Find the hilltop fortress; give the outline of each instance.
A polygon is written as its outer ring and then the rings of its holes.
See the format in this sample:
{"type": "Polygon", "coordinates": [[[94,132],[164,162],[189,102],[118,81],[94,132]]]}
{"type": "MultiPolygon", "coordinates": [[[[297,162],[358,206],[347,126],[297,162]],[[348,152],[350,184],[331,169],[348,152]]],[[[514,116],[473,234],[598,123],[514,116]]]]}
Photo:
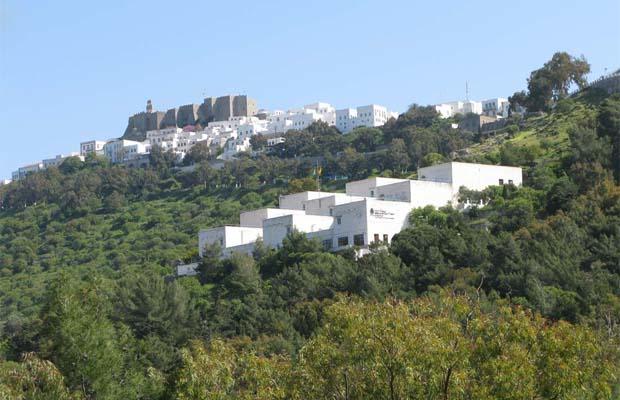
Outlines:
{"type": "Polygon", "coordinates": [[[146,132],[169,128],[183,128],[189,125],[199,125],[204,126],[213,121],[226,121],[233,117],[248,117],[256,115],[258,111],[256,101],[245,95],[225,95],[227,96],[205,98],[202,104],[189,104],[170,109],[165,112],[153,110],[151,99],[147,101],[146,110],[129,117],[128,124],[123,135],[123,139],[142,140],[146,139],[146,132]]]}

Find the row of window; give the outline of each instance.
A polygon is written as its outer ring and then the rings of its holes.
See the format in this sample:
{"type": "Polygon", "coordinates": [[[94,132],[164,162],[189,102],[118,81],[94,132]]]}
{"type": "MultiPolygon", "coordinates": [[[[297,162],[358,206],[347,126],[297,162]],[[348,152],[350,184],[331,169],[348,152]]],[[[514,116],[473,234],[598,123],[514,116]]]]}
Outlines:
{"type": "MultiPolygon", "coordinates": [[[[504,185],[504,179],[499,179],[499,185],[504,185]]],[[[514,184],[513,180],[508,180],[508,184],[512,185],[513,184],[514,184]]]]}
{"type": "MultiPolygon", "coordinates": [[[[353,246],[365,246],[364,233],[359,234],[353,235],[353,246]]],[[[389,234],[382,234],[382,242],[381,239],[381,234],[374,234],[374,243],[387,243],[389,239],[389,234]]],[[[344,247],[349,245],[349,236],[342,236],[337,238],[337,247],[344,247]]],[[[327,250],[333,249],[332,239],[327,239],[322,241],[323,247],[327,250]]]]}

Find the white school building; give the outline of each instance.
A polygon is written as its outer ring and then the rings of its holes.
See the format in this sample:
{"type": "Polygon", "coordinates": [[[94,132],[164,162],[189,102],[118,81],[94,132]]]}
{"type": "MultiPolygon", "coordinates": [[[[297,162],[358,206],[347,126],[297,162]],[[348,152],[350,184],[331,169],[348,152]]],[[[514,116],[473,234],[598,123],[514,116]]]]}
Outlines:
{"type": "Polygon", "coordinates": [[[234,251],[251,255],[259,238],[266,247],[278,248],[286,236],[294,230],[305,233],[308,237],[319,239],[327,250],[340,250],[353,246],[366,250],[371,243],[389,243],[393,237],[408,225],[408,216],[413,209],[429,205],[440,207],[448,205],[457,206],[459,188],[464,187],[474,190],[482,190],[493,185],[513,184],[519,187],[522,183],[522,168],[455,162],[451,162],[418,169],[418,180],[376,177],[347,183],[345,193],[316,192],[310,191],[280,196],[278,208],[267,208],[241,213],[239,226],[227,226],[201,230],[199,234],[199,254],[202,258],[205,246],[217,243],[222,251],[222,257],[229,257],[234,251]]]}

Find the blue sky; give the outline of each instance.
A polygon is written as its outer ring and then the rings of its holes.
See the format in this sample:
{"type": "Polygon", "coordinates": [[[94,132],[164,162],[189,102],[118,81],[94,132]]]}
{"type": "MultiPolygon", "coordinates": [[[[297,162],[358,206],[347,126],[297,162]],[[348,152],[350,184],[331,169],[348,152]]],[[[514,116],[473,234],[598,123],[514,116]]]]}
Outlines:
{"type": "Polygon", "coordinates": [[[320,99],[339,107],[379,103],[401,112],[411,103],[428,104],[465,97],[465,81],[469,82],[470,98],[506,97],[525,86],[526,77],[559,50],[586,57],[592,66],[591,78],[620,67],[620,4],[619,0],[584,1],[460,1],[456,2],[404,1],[181,1],[91,1],[0,0],[0,179],[21,165],[78,149],[80,141],[121,136],[129,115],[142,110],[149,97],[160,111],[180,104],[199,103],[204,96],[244,92],[257,100],[261,108],[294,108],[320,99]]]}

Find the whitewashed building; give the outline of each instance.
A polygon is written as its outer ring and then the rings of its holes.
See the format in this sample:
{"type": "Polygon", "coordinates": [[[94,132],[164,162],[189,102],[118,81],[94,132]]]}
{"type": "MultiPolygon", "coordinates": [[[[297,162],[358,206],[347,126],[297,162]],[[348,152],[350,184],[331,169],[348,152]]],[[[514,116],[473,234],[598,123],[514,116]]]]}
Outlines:
{"type": "Polygon", "coordinates": [[[171,151],[183,157],[196,143],[207,140],[208,141],[211,137],[208,131],[194,131],[191,127],[181,128],[174,127],[172,128],[166,128],[157,130],[147,131],[146,136],[149,147],[157,146],[165,151],[171,151]]]}
{"type": "Polygon", "coordinates": [[[386,107],[374,104],[358,107],[355,109],[349,108],[336,110],[336,127],[343,133],[347,133],[358,127],[376,127],[384,125],[391,118],[398,118],[398,113],[389,111],[386,107]]]}
{"type": "Polygon", "coordinates": [[[476,101],[472,101],[469,100],[465,101],[456,101],[445,103],[435,105],[435,110],[439,113],[442,118],[447,118],[455,116],[457,114],[466,114],[471,113],[478,114],[482,114],[483,110],[482,102],[476,101]]]}
{"type": "Polygon", "coordinates": [[[228,139],[224,146],[224,151],[218,157],[218,159],[223,160],[229,160],[233,158],[236,154],[247,151],[251,149],[250,137],[246,136],[236,136],[238,137],[228,139]]]}
{"type": "Polygon", "coordinates": [[[267,137],[269,147],[283,142],[282,134],[290,130],[302,130],[319,121],[335,126],[344,133],[360,126],[380,126],[386,123],[389,118],[398,117],[397,113],[388,111],[386,107],[375,105],[364,106],[352,109],[350,117],[345,121],[336,116],[343,110],[337,111],[330,103],[316,102],[298,109],[286,111],[278,110],[270,111],[261,109],[258,115],[262,117],[253,116],[249,117],[241,116],[232,117],[227,120],[209,122],[207,126],[203,131],[191,133],[195,136],[184,137],[188,134],[177,127],[147,132],[147,139],[151,145],[157,145],[164,149],[184,155],[194,144],[205,139],[214,148],[223,149],[220,159],[227,160],[233,158],[237,153],[250,150],[250,138],[255,135],[263,135],[267,137]]]}
{"type": "Polygon", "coordinates": [[[83,142],[80,143],[80,155],[85,156],[92,153],[99,155],[104,155],[104,151],[103,149],[106,143],[105,141],[95,140],[83,142]]]}
{"type": "Polygon", "coordinates": [[[513,184],[519,187],[522,183],[522,168],[452,162],[418,169],[418,180],[399,179],[376,177],[348,183],[344,193],[316,192],[310,191],[280,196],[278,208],[262,209],[241,213],[239,226],[230,226],[201,230],[199,234],[199,253],[201,257],[206,245],[218,244],[222,251],[222,257],[227,257],[236,252],[251,254],[259,237],[267,247],[278,248],[286,236],[294,230],[305,233],[308,237],[317,238],[327,250],[339,250],[353,246],[363,250],[373,243],[389,243],[393,237],[408,225],[408,216],[413,209],[430,205],[440,207],[448,205],[459,207],[458,194],[461,187],[479,191],[493,185],[513,184]]]}
{"type": "Polygon", "coordinates": [[[30,164],[29,164],[19,168],[18,169],[17,171],[12,172],[12,180],[16,181],[20,179],[22,179],[27,175],[31,173],[40,171],[44,170],[44,166],[42,162],[38,162],[30,164]]]}
{"type": "Polygon", "coordinates": [[[107,142],[104,146],[104,155],[113,163],[118,163],[136,158],[138,156],[149,152],[150,147],[147,143],[121,139],[115,139],[107,142]]]}
{"type": "Polygon", "coordinates": [[[508,99],[504,98],[491,98],[493,99],[482,100],[482,114],[493,117],[507,118],[509,111],[509,103],[508,99]]]}
{"type": "Polygon", "coordinates": [[[55,157],[50,159],[46,159],[42,160],[43,168],[44,169],[46,169],[50,167],[57,167],[68,158],[73,157],[78,157],[83,162],[85,158],[77,152],[72,152],[67,155],[58,155],[55,157]]]}
{"type": "Polygon", "coordinates": [[[272,147],[285,142],[285,138],[280,136],[273,136],[267,138],[267,145],[268,147],[272,147]]]}
{"type": "Polygon", "coordinates": [[[267,125],[268,133],[274,135],[285,133],[290,129],[292,129],[292,121],[287,118],[288,114],[281,110],[275,110],[273,111],[262,111],[266,116],[267,125]]]}
{"type": "Polygon", "coordinates": [[[483,114],[487,116],[503,118],[508,117],[509,105],[509,101],[505,98],[498,97],[480,101],[454,101],[435,105],[435,110],[439,113],[442,118],[447,118],[455,116],[457,114],[462,114],[464,115],[470,113],[479,114],[483,114]]]}

